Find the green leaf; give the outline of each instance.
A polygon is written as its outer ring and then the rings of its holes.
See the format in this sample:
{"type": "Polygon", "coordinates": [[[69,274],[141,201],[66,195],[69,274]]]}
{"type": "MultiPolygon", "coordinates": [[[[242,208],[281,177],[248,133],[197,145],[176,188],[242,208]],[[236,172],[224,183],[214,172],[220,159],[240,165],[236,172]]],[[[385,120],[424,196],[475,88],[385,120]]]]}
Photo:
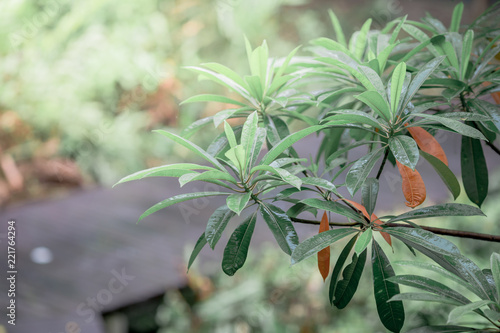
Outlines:
{"type": "Polygon", "coordinates": [[[454,9],[453,12],[449,30],[451,32],[458,32],[459,30],[461,20],[464,7],[464,5],[461,1],[461,3],[457,4],[454,9]]]}
{"type": "Polygon", "coordinates": [[[417,144],[414,139],[408,136],[404,135],[397,135],[389,138],[389,146],[394,156],[400,163],[409,167],[414,170],[419,158],[419,152],[417,144]]]}
{"type": "Polygon", "coordinates": [[[350,234],[357,232],[358,230],[351,228],[340,228],[338,229],[330,230],[322,232],[311,237],[305,240],[299,244],[294,250],[291,256],[291,261],[292,265],[310,257],[326,247],[334,243],[350,234]]]}
{"type": "Polygon", "coordinates": [[[490,258],[490,262],[492,274],[495,282],[498,295],[497,296],[497,300],[500,300],[500,254],[493,252],[490,258]]]}
{"type": "Polygon", "coordinates": [[[261,162],[262,165],[268,165],[272,162],[282,153],[288,148],[298,141],[306,136],[311,134],[317,132],[326,127],[322,125],[315,125],[317,126],[312,126],[291,134],[284,138],[280,141],[271,149],[268,152],[263,158],[261,162]]]}
{"type": "MultiPolygon", "coordinates": [[[[401,266],[407,266],[412,268],[417,271],[426,270],[438,273],[443,277],[447,278],[451,280],[469,290],[477,295],[481,295],[481,290],[473,283],[468,282],[461,276],[449,271],[442,267],[432,264],[426,262],[406,261],[399,261],[394,264],[401,266]]],[[[457,271],[459,272],[462,270],[460,269],[457,271]]],[[[467,276],[462,274],[460,275],[467,276]]]]}
{"type": "Polygon", "coordinates": [[[380,148],[362,157],[353,165],[349,171],[346,176],[346,185],[351,195],[354,195],[364,182],[369,175],[375,164],[380,158],[383,154],[384,149],[380,148]]]}
{"type": "Polygon", "coordinates": [[[329,296],[330,304],[333,304],[333,299],[339,275],[357,239],[358,235],[356,234],[346,245],[339,256],[336,263],[332,273],[329,288],[329,296]]]}
{"type": "Polygon", "coordinates": [[[393,236],[406,243],[406,241],[411,242],[410,246],[415,247],[411,244],[418,244],[419,247],[423,247],[437,253],[447,255],[460,255],[460,252],[456,246],[452,243],[445,239],[440,237],[429,231],[422,229],[411,228],[401,227],[391,227],[387,228],[384,228],[384,233],[385,232],[393,236]]]}
{"type": "Polygon", "coordinates": [[[405,285],[416,288],[435,294],[449,298],[461,304],[466,304],[471,302],[459,293],[443,284],[432,279],[426,277],[414,275],[398,275],[386,279],[386,281],[399,284],[405,285]]]}
{"type": "Polygon", "coordinates": [[[193,152],[221,170],[225,172],[225,169],[216,159],[201,148],[193,143],[175,134],[165,131],[159,130],[152,131],[160,134],[180,144],[193,152]]]}
{"type": "Polygon", "coordinates": [[[468,30],[465,35],[462,47],[462,50],[460,66],[460,80],[464,80],[467,70],[471,52],[472,52],[472,46],[474,38],[474,34],[473,30],[468,30]]]}
{"type": "Polygon", "coordinates": [[[408,88],[406,95],[405,100],[401,108],[403,110],[412,99],[413,97],[425,81],[438,67],[440,63],[444,60],[445,56],[439,56],[429,61],[429,62],[422,66],[411,82],[408,88]]]}
{"type": "Polygon", "coordinates": [[[207,243],[207,241],[205,237],[205,233],[202,233],[198,240],[197,241],[193,250],[191,254],[189,259],[188,264],[187,270],[189,271],[189,269],[192,265],[199,253],[207,243]]]}
{"type": "Polygon", "coordinates": [[[326,180],[322,178],[312,177],[303,177],[305,178],[301,178],[302,183],[306,185],[310,185],[319,187],[325,189],[334,193],[338,193],[337,192],[335,185],[327,180],[326,180]]]}
{"type": "MultiPolygon", "coordinates": [[[[367,37],[372,21],[370,17],[363,25],[361,29],[358,33],[355,39],[355,41],[354,48],[350,51],[354,53],[355,58],[359,59],[363,59],[362,58],[366,45],[367,37]]],[[[352,38],[355,36],[351,37],[352,38]]]]}
{"type": "Polygon", "coordinates": [[[225,205],[216,209],[209,219],[206,228],[205,233],[205,237],[210,247],[213,249],[219,240],[228,223],[235,215],[235,213],[229,209],[226,205],[225,205]]]}
{"type": "Polygon", "coordinates": [[[361,186],[361,191],[362,195],[361,204],[366,208],[367,212],[370,216],[374,211],[376,204],[379,188],[379,181],[375,178],[367,178],[362,187],[361,186]]]}
{"type": "Polygon", "coordinates": [[[242,210],[245,208],[249,201],[252,193],[250,192],[247,192],[243,193],[237,193],[229,195],[226,200],[227,207],[234,212],[239,216],[242,210]]]}
{"type": "Polygon", "coordinates": [[[236,181],[232,175],[227,172],[216,170],[210,170],[199,174],[200,173],[185,174],[180,177],[179,176],[179,180],[181,187],[188,183],[192,181],[203,181],[212,182],[216,183],[217,180],[222,180],[227,181],[233,184],[236,184],[236,181]]]}
{"type": "Polygon", "coordinates": [[[232,104],[242,106],[247,106],[246,104],[241,102],[224,96],[211,94],[201,94],[189,98],[180,103],[180,105],[187,104],[187,103],[206,102],[216,102],[232,104]]]}
{"type": "Polygon", "coordinates": [[[225,273],[230,276],[234,275],[236,271],[242,267],[245,263],[251,239],[254,231],[256,220],[256,212],[255,212],[239,225],[232,234],[225,248],[222,263],[222,268],[225,273]]]}
{"type": "Polygon", "coordinates": [[[153,213],[157,211],[175,204],[186,201],[199,198],[211,196],[225,195],[229,195],[231,193],[221,192],[197,192],[193,193],[183,194],[177,195],[162,201],[154,205],[147,210],[139,217],[139,221],[153,213]]]}
{"type": "Polygon", "coordinates": [[[277,168],[266,165],[258,165],[251,169],[250,173],[253,173],[259,171],[266,171],[271,172],[279,176],[284,181],[293,186],[299,189],[301,189],[300,188],[302,184],[302,180],[298,177],[292,174],[286,170],[281,168],[277,168]]]}
{"type": "Polygon", "coordinates": [[[442,216],[485,216],[485,214],[479,209],[473,206],[468,205],[464,204],[454,203],[445,203],[418,209],[412,210],[408,212],[404,213],[393,218],[388,221],[390,223],[398,221],[433,217],[442,216]]]}
{"type": "Polygon", "coordinates": [[[191,163],[179,163],[173,164],[160,166],[147,169],[134,173],[123,178],[113,185],[113,187],[119,184],[130,181],[137,180],[149,177],[179,177],[184,174],[191,173],[196,169],[209,170],[215,170],[214,168],[191,163]]]}
{"type": "Polygon", "coordinates": [[[368,125],[377,128],[382,129],[382,125],[379,121],[369,114],[365,112],[354,110],[338,110],[331,112],[335,115],[327,117],[322,121],[327,121],[346,120],[352,123],[356,123],[356,122],[368,125]]]}
{"type": "Polygon", "coordinates": [[[374,294],[376,302],[378,314],[385,327],[392,332],[400,332],[405,320],[405,315],[403,303],[400,301],[393,301],[389,302],[392,298],[400,293],[399,286],[387,281],[388,278],[395,276],[394,271],[387,257],[378,243],[374,240],[372,243],[372,263],[374,290],[374,294]]]}
{"type": "Polygon", "coordinates": [[[359,215],[352,210],[346,206],[337,202],[331,201],[327,201],[314,198],[310,198],[300,201],[304,204],[321,210],[325,210],[342,215],[360,222],[364,221],[359,215]]]}
{"type": "Polygon", "coordinates": [[[445,164],[438,158],[434,156],[423,151],[420,151],[420,155],[421,155],[428,161],[438,174],[452,194],[455,200],[460,194],[461,190],[460,185],[456,177],[446,164],[445,164]]]}
{"type": "Polygon", "coordinates": [[[352,298],[356,291],[362,274],[364,269],[365,264],[367,255],[367,250],[365,249],[359,257],[354,252],[351,263],[344,268],[342,275],[342,280],[338,281],[335,291],[333,305],[340,309],[345,308],[352,298]]]}
{"type": "Polygon", "coordinates": [[[369,90],[362,93],[363,94],[355,95],[354,97],[367,105],[376,113],[382,118],[388,122],[391,120],[391,115],[390,108],[386,100],[377,91],[373,91],[369,90]]]}
{"type": "MultiPolygon", "coordinates": [[[[377,92],[382,96],[385,101],[387,98],[385,87],[380,76],[379,75],[376,71],[369,67],[360,65],[362,66],[358,66],[358,70],[369,80],[377,92]]],[[[376,59],[373,60],[377,61],[376,59]]]]}
{"type": "Polygon", "coordinates": [[[338,42],[345,47],[347,47],[347,45],[345,37],[343,31],[339,22],[336,16],[333,11],[330,8],[328,11],[331,21],[333,27],[335,32],[336,37],[338,42]]]}
{"type": "Polygon", "coordinates": [[[243,126],[241,137],[241,144],[245,151],[245,162],[248,162],[253,154],[252,148],[253,148],[256,137],[258,126],[258,116],[257,112],[253,112],[246,120],[243,126]]]}
{"type": "Polygon", "coordinates": [[[413,116],[423,117],[423,118],[435,121],[440,123],[450,128],[455,131],[464,136],[475,138],[477,139],[486,140],[486,139],[482,133],[476,129],[472,127],[454,119],[444,117],[435,115],[420,113],[414,113],[413,116]]]}
{"type": "Polygon", "coordinates": [[[225,121],[224,122],[224,130],[229,143],[231,148],[233,148],[237,146],[237,143],[236,138],[231,126],[225,121]]]}
{"type": "Polygon", "coordinates": [[[470,312],[480,309],[480,308],[490,304],[494,304],[494,302],[489,300],[481,300],[454,308],[449,314],[448,319],[448,323],[452,322],[456,322],[460,319],[465,315],[470,312]]]}
{"type": "Polygon", "coordinates": [[[358,255],[365,250],[372,240],[372,230],[371,228],[367,228],[364,232],[362,232],[357,241],[355,247],[355,251],[358,255]]]}
{"type": "Polygon", "coordinates": [[[221,64],[212,62],[210,63],[204,63],[201,65],[226,77],[248,90],[248,85],[247,87],[241,76],[229,68],[221,64]]]}
{"type": "Polygon", "coordinates": [[[425,326],[414,329],[406,332],[409,333],[459,333],[477,331],[475,328],[466,327],[462,326],[450,325],[438,325],[436,326],[425,326]]]}
{"type": "Polygon", "coordinates": [[[391,79],[391,105],[392,115],[396,115],[398,110],[397,109],[401,95],[401,93],[406,73],[406,64],[402,61],[394,70],[391,79]]]}
{"type": "Polygon", "coordinates": [[[259,206],[260,212],[274,236],[278,244],[283,251],[291,256],[292,252],[299,243],[298,237],[294,227],[290,219],[283,210],[271,204],[266,204],[260,201],[259,206]]]}
{"type": "Polygon", "coordinates": [[[492,122],[496,128],[495,132],[500,133],[500,106],[496,105],[480,99],[474,99],[468,105],[472,107],[477,113],[489,116],[492,122]]]}
{"type": "Polygon", "coordinates": [[[461,158],[461,162],[462,178],[465,191],[470,200],[480,207],[488,194],[488,171],[485,158],[483,152],[482,146],[480,141],[469,137],[464,136],[462,137],[461,158]]]}
{"type": "Polygon", "coordinates": [[[258,77],[260,76],[253,75],[251,76],[245,76],[244,79],[247,84],[248,84],[251,95],[259,102],[263,100],[264,95],[263,85],[262,87],[261,78],[258,77]]]}
{"type": "Polygon", "coordinates": [[[435,302],[457,306],[462,304],[447,297],[426,293],[402,293],[393,296],[388,302],[399,301],[410,300],[414,301],[435,302]]]}
{"type": "Polygon", "coordinates": [[[252,141],[252,145],[250,149],[250,153],[248,161],[248,167],[251,168],[257,163],[257,159],[265,141],[267,132],[265,128],[258,127],[255,136],[252,141]]]}

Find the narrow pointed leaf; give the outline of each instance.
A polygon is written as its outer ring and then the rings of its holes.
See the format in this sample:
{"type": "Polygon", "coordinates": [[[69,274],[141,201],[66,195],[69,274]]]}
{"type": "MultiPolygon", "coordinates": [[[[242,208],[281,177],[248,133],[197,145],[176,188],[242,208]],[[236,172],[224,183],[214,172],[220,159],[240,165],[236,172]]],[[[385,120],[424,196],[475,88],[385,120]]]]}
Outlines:
{"type": "Polygon", "coordinates": [[[346,206],[337,202],[329,201],[322,200],[314,198],[309,198],[301,201],[303,204],[322,210],[326,210],[358,221],[362,221],[359,215],[354,212],[346,206]]]}
{"type": "Polygon", "coordinates": [[[448,323],[455,322],[456,322],[468,313],[480,309],[480,308],[490,304],[494,304],[494,302],[489,300],[482,300],[475,302],[471,303],[454,308],[449,314],[448,319],[448,323]]]}
{"type": "Polygon", "coordinates": [[[282,153],[288,148],[298,141],[306,136],[319,131],[326,127],[322,125],[315,125],[317,126],[312,126],[299,131],[289,135],[280,141],[270,150],[268,152],[262,159],[261,164],[268,165],[272,162],[282,153]]]}
{"type": "Polygon", "coordinates": [[[236,271],[240,269],[245,263],[251,239],[254,231],[256,220],[256,211],[237,227],[231,236],[225,248],[222,263],[222,268],[225,273],[230,276],[234,275],[236,271]]]}
{"type": "Polygon", "coordinates": [[[367,214],[371,215],[375,209],[379,188],[379,183],[378,179],[374,178],[367,178],[362,187],[361,186],[361,191],[362,195],[361,204],[366,208],[367,214]]]}
{"type": "Polygon", "coordinates": [[[436,157],[423,151],[419,153],[432,165],[432,166],[438,174],[452,194],[455,200],[460,194],[461,190],[460,185],[456,177],[446,164],[436,157]]]}
{"type": "Polygon", "coordinates": [[[347,45],[345,37],[339,21],[338,19],[332,10],[328,10],[332,25],[334,29],[336,37],[338,42],[345,47],[347,47],[347,45]]]}
{"type": "Polygon", "coordinates": [[[467,72],[470,55],[472,51],[472,45],[474,38],[474,34],[473,30],[468,30],[465,35],[464,38],[463,42],[461,58],[460,67],[460,79],[463,81],[467,72]]]}
{"type": "Polygon", "coordinates": [[[139,217],[139,221],[153,213],[157,211],[175,204],[186,201],[199,198],[211,196],[228,195],[232,193],[220,192],[195,192],[197,193],[180,194],[167,199],[158,203],[151,207],[147,210],[139,217]]]}
{"type": "Polygon", "coordinates": [[[235,135],[230,125],[225,121],[224,122],[224,130],[229,143],[231,148],[233,148],[237,146],[237,143],[235,135]]]}
{"type": "Polygon", "coordinates": [[[464,204],[454,203],[445,203],[418,209],[410,211],[406,213],[397,216],[389,220],[390,223],[398,221],[407,220],[412,220],[416,219],[433,217],[444,216],[485,216],[485,214],[479,209],[473,206],[468,205],[464,204]]]}
{"type": "Polygon", "coordinates": [[[399,104],[402,89],[405,78],[406,72],[406,64],[402,61],[394,70],[391,79],[391,109],[393,115],[397,114],[397,108],[399,104]]]}
{"type": "Polygon", "coordinates": [[[254,144],[256,137],[258,126],[258,116],[257,112],[253,112],[247,119],[244,124],[242,129],[241,138],[241,144],[245,152],[245,163],[249,162],[253,154],[252,148],[254,148],[254,144]]]}
{"type": "Polygon", "coordinates": [[[386,233],[390,234],[390,235],[399,239],[404,242],[407,240],[413,244],[418,244],[419,246],[440,254],[447,255],[460,255],[460,251],[458,249],[454,244],[447,240],[443,238],[438,236],[431,232],[423,229],[408,228],[402,227],[391,227],[384,229],[386,233]]]}
{"type": "Polygon", "coordinates": [[[480,207],[488,194],[488,187],[489,183],[488,176],[488,171],[481,143],[479,140],[464,136],[462,137],[461,156],[461,165],[463,185],[469,199],[480,207]]]}
{"type": "Polygon", "coordinates": [[[190,266],[191,267],[199,253],[207,243],[207,241],[205,237],[205,233],[202,233],[202,234],[197,241],[193,250],[191,254],[189,259],[188,264],[187,270],[189,271],[190,266]]]}
{"type": "Polygon", "coordinates": [[[399,285],[387,281],[388,278],[395,276],[394,271],[387,257],[377,242],[373,240],[372,245],[372,263],[374,290],[374,294],[376,302],[378,314],[384,326],[392,332],[400,332],[405,320],[405,315],[403,303],[400,301],[388,301],[392,298],[400,293],[399,285]]]}
{"type": "Polygon", "coordinates": [[[114,186],[128,181],[137,180],[149,177],[179,177],[187,173],[191,173],[195,170],[199,169],[204,170],[215,170],[214,168],[190,163],[179,163],[173,164],[160,166],[147,169],[134,173],[123,178],[117,182],[114,186]]]}
{"type": "Polygon", "coordinates": [[[193,143],[175,134],[165,131],[159,130],[152,131],[158,133],[178,143],[187,148],[199,156],[208,161],[215,166],[221,170],[225,172],[225,169],[216,159],[201,148],[193,143]]]}
{"type": "Polygon", "coordinates": [[[367,105],[379,116],[386,121],[389,122],[391,118],[390,106],[378,91],[369,90],[362,93],[363,94],[355,95],[354,97],[367,105]]]}
{"type": "Polygon", "coordinates": [[[333,270],[331,277],[329,289],[329,296],[330,304],[333,304],[333,301],[335,290],[339,276],[346,261],[351,251],[354,246],[357,239],[358,235],[355,235],[346,245],[339,256],[333,270]]]}
{"type": "Polygon", "coordinates": [[[346,176],[346,185],[351,195],[353,195],[357,192],[369,175],[375,164],[379,160],[383,153],[383,149],[377,149],[377,150],[362,157],[353,165],[349,171],[346,176]]]}
{"type": "Polygon", "coordinates": [[[345,237],[350,234],[357,232],[357,229],[347,228],[338,228],[340,229],[329,230],[313,236],[305,240],[298,245],[293,252],[291,258],[291,263],[295,264],[315,254],[326,247],[345,237]]]}
{"type": "Polygon", "coordinates": [[[471,302],[459,293],[443,284],[432,279],[426,277],[414,275],[399,275],[397,276],[393,276],[387,279],[387,281],[420,289],[428,292],[446,297],[456,301],[461,304],[466,304],[471,302]]]}
{"type": "Polygon", "coordinates": [[[260,212],[274,236],[278,244],[283,251],[289,255],[291,255],[293,251],[299,243],[298,237],[294,227],[290,219],[283,210],[271,204],[265,204],[261,202],[259,205],[260,212]]]}
{"type": "Polygon", "coordinates": [[[490,262],[492,274],[494,279],[497,291],[497,300],[500,300],[500,256],[499,254],[494,252],[491,256],[490,258],[490,262]]]}
{"type": "Polygon", "coordinates": [[[211,94],[200,94],[202,95],[197,95],[189,98],[183,101],[180,105],[191,103],[202,102],[216,102],[223,103],[232,104],[240,106],[247,106],[246,104],[241,102],[224,96],[211,94]]]}
{"type": "Polygon", "coordinates": [[[226,205],[225,205],[216,209],[209,219],[206,228],[205,233],[205,237],[210,247],[213,249],[219,240],[228,223],[235,215],[235,213],[229,209],[226,205]]]}
{"type": "Polygon", "coordinates": [[[362,59],[363,54],[366,46],[367,37],[372,21],[370,17],[363,25],[357,36],[353,50],[351,50],[354,54],[357,59],[362,59]]]}
{"type": "Polygon", "coordinates": [[[458,306],[462,304],[450,298],[438,295],[427,293],[402,293],[393,296],[388,302],[399,301],[410,300],[414,301],[435,302],[458,306]]]}
{"type": "MultiPolygon", "coordinates": [[[[325,281],[328,276],[330,268],[330,247],[328,246],[323,249],[321,249],[318,253],[318,268],[320,273],[325,281]]],[[[319,233],[321,233],[329,230],[329,222],[328,217],[326,211],[325,211],[322,218],[319,229],[319,233]]]]}
{"type": "Polygon", "coordinates": [[[371,228],[367,228],[364,232],[362,232],[360,236],[359,236],[355,246],[355,251],[358,255],[364,251],[370,243],[372,240],[372,233],[373,233],[371,228]]]}
{"type": "Polygon", "coordinates": [[[342,280],[338,281],[335,291],[333,305],[340,309],[345,308],[350,301],[354,295],[357,289],[361,276],[363,272],[366,260],[367,254],[366,248],[359,256],[354,252],[351,263],[345,267],[342,273],[342,280]]]}
{"type": "Polygon", "coordinates": [[[305,178],[301,178],[302,183],[306,185],[310,185],[319,187],[325,189],[334,193],[338,193],[337,192],[335,185],[327,180],[322,178],[312,177],[303,177],[305,178]]]}

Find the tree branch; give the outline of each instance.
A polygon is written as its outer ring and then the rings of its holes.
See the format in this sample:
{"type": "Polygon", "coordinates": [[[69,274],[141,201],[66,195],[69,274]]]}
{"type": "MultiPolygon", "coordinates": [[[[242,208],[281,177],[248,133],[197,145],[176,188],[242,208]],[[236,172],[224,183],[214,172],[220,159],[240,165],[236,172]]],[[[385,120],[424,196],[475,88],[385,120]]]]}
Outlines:
{"type": "MultiPolygon", "coordinates": [[[[500,243],[500,236],[458,230],[450,229],[439,228],[426,226],[421,226],[419,227],[425,230],[430,231],[436,234],[455,237],[464,238],[475,239],[485,241],[500,243]]],[[[292,222],[306,224],[319,225],[320,221],[304,219],[293,217],[291,217],[292,222]]],[[[330,226],[334,226],[347,227],[361,225],[357,222],[345,223],[334,222],[330,222],[330,226]]],[[[415,228],[412,226],[407,224],[397,223],[387,223],[384,225],[391,227],[398,227],[415,228]]]]}
{"type": "Polygon", "coordinates": [[[376,177],[377,181],[380,177],[382,172],[388,157],[389,152],[389,148],[387,147],[384,154],[383,160],[381,164],[377,174],[376,177]]]}

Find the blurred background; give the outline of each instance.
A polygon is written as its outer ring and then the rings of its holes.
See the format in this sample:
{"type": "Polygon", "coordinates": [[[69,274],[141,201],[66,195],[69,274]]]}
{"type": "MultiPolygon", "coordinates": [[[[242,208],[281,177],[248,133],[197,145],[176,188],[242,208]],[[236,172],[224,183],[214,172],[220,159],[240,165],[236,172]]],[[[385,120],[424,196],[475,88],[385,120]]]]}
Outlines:
{"type": "MultiPolygon", "coordinates": [[[[150,131],[159,128],[178,132],[195,120],[218,111],[218,104],[189,104],[179,108],[179,102],[194,94],[216,92],[218,88],[199,79],[183,67],[208,62],[220,62],[241,73],[247,72],[243,34],[256,46],[266,39],[273,57],[285,56],[294,48],[320,36],[334,37],[326,9],[334,9],[348,35],[369,17],[373,19],[372,29],[382,28],[389,20],[408,14],[410,19],[417,20],[428,12],[448,25],[456,1],[440,0],[365,0],[322,1],[318,0],[120,0],[71,1],[67,0],[3,0],[0,6],[0,216],[2,223],[0,245],[4,252],[6,235],[5,220],[16,219],[18,279],[18,325],[6,325],[2,313],[0,332],[100,332],[385,332],[378,320],[369,287],[359,291],[349,308],[341,312],[328,306],[327,295],[314,261],[290,269],[287,257],[280,253],[262,228],[246,266],[232,278],[221,276],[220,270],[221,248],[202,254],[199,263],[186,276],[184,267],[188,255],[212,211],[222,203],[214,200],[173,208],[137,225],[137,217],[149,206],[180,191],[175,181],[165,180],[146,181],[110,189],[111,185],[127,174],[149,167],[186,160],[188,153],[150,131]]],[[[483,226],[496,234],[495,223],[499,221],[499,178],[496,172],[484,210],[489,215],[483,226]]],[[[416,303],[407,307],[420,310],[408,319],[408,327],[444,319],[447,312],[440,307],[420,309],[416,303]]],[[[491,244],[458,240],[463,251],[484,266],[491,251],[496,250],[491,244]]],[[[464,23],[469,23],[493,1],[465,1],[464,23]]],[[[389,196],[380,200],[380,208],[390,212],[392,198],[401,194],[393,188],[389,196]]],[[[202,132],[194,139],[202,145],[217,133],[215,129],[202,132]]],[[[444,145],[448,153],[459,153],[457,142],[450,138],[444,145]]],[[[467,228],[468,219],[449,221],[448,226],[467,228]]],[[[445,189],[433,191],[442,200],[448,198],[445,189]]],[[[489,155],[492,172],[499,158],[489,155]]],[[[304,236],[315,231],[303,228],[304,236]]],[[[4,310],[5,298],[2,294],[0,304],[4,310]]]]}

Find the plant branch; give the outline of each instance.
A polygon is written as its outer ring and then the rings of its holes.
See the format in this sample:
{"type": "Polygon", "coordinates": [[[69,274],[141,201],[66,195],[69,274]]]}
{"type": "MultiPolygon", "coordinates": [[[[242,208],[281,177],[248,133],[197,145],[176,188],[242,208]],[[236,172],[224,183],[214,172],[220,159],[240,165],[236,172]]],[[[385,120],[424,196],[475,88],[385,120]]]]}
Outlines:
{"type": "Polygon", "coordinates": [[[376,177],[377,181],[380,177],[382,172],[388,158],[389,150],[388,146],[385,151],[383,159],[377,174],[376,177]]]}
{"type": "MultiPolygon", "coordinates": [[[[475,239],[485,241],[500,243],[500,236],[479,233],[459,230],[451,229],[440,228],[425,226],[419,226],[423,229],[441,235],[463,238],[475,239]]],[[[304,219],[293,217],[291,217],[292,222],[306,224],[319,225],[320,221],[304,219]]],[[[338,226],[342,227],[357,226],[361,224],[358,222],[342,223],[336,222],[330,222],[330,226],[338,226]]],[[[385,226],[392,227],[398,227],[415,228],[411,225],[400,223],[386,223],[385,226]]]]}
{"type": "MultiPolygon", "coordinates": [[[[304,219],[301,218],[291,217],[291,221],[293,222],[305,224],[319,225],[320,223],[320,221],[304,219]]],[[[350,226],[354,226],[361,225],[361,223],[357,222],[349,222],[345,223],[337,222],[329,222],[329,225],[332,226],[339,226],[343,227],[350,226]]]]}
{"type": "MultiPolygon", "coordinates": [[[[440,228],[424,226],[419,227],[425,230],[430,231],[436,234],[449,236],[463,238],[475,239],[480,240],[500,243],[500,236],[479,233],[466,231],[451,229],[440,228]]],[[[402,227],[415,228],[412,226],[407,224],[395,223],[386,223],[385,226],[396,227],[402,227]]]]}

